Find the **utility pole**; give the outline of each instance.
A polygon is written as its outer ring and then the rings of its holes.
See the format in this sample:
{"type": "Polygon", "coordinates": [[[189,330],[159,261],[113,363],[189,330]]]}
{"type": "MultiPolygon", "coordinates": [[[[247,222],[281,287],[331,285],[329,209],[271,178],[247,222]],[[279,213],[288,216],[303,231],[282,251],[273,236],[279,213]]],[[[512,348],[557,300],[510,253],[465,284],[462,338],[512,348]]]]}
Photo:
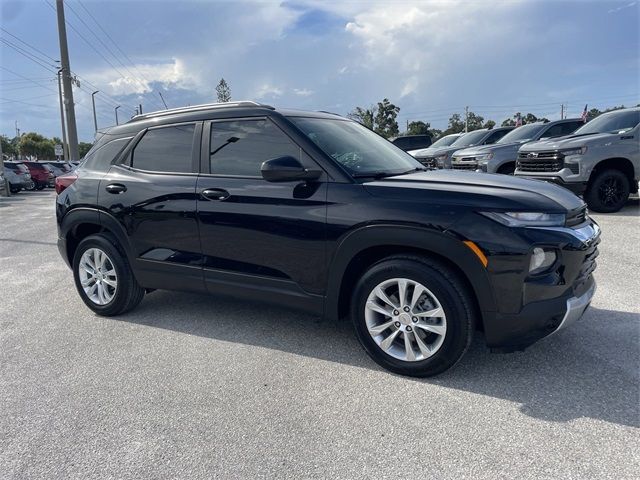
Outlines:
{"type": "Polygon", "coordinates": [[[75,161],[79,159],[77,129],[76,125],[75,108],[71,80],[71,73],[68,50],[63,0],[56,0],[56,6],[58,25],[58,32],[59,36],[61,65],[64,94],[64,100],[67,125],[69,152],[69,160],[75,161]]]}
{"type": "Polygon", "coordinates": [[[564,104],[561,104],[561,119],[564,119],[564,104]]]}
{"type": "Polygon", "coordinates": [[[118,110],[120,107],[120,105],[116,106],[114,110],[115,110],[115,113],[116,125],[120,124],[118,122],[118,110]]]}
{"type": "Polygon", "coordinates": [[[143,112],[142,108],[142,104],[139,104],[139,113],[141,116],[143,112]]]}
{"type": "Polygon", "coordinates": [[[465,108],[465,133],[469,132],[468,131],[468,118],[469,108],[467,105],[465,108]]]}
{"type": "Polygon", "coordinates": [[[57,74],[58,80],[59,99],[61,120],[62,135],[63,151],[63,157],[65,161],[69,161],[69,153],[64,114],[63,97],[62,90],[61,75],[62,69],[59,69],[57,74]]]}
{"type": "Polygon", "coordinates": [[[92,102],[93,112],[94,124],[94,128],[96,134],[98,129],[97,122],[96,114],[95,101],[95,94],[99,93],[99,91],[95,91],[91,93],[92,102]]]}
{"type": "Polygon", "coordinates": [[[16,119],[15,124],[15,125],[17,144],[17,160],[19,160],[21,159],[20,154],[20,130],[18,127],[18,122],[16,119]]]}

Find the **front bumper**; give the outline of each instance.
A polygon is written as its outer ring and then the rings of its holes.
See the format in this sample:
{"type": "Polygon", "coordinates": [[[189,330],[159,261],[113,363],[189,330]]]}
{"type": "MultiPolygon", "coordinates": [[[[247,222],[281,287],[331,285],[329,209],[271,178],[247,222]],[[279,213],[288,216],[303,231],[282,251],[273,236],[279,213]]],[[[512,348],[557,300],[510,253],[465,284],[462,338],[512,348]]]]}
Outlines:
{"type": "Polygon", "coordinates": [[[565,328],[579,320],[582,316],[589,306],[596,290],[595,280],[585,293],[578,297],[574,296],[566,300],[566,312],[559,326],[551,333],[555,333],[565,328]]]}
{"type": "Polygon", "coordinates": [[[529,179],[547,181],[563,187],[569,190],[577,195],[582,195],[586,189],[587,183],[583,181],[566,181],[563,177],[556,175],[534,175],[516,172],[515,175],[521,177],[529,179]]]}

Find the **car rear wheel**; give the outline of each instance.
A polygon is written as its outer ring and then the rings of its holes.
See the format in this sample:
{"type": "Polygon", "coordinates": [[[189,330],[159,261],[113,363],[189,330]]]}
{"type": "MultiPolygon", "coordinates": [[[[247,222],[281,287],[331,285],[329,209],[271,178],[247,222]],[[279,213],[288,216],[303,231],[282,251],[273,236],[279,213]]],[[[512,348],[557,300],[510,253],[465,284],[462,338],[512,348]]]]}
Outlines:
{"type": "Polygon", "coordinates": [[[610,169],[598,172],[588,187],[584,197],[589,208],[594,211],[604,213],[610,213],[619,211],[625,204],[629,196],[630,190],[630,185],[629,180],[626,175],[618,170],[610,169]]]}
{"type": "Polygon", "coordinates": [[[474,315],[473,300],[465,285],[453,271],[441,263],[420,256],[394,256],[373,265],[362,277],[358,283],[352,303],[351,314],[357,336],[366,351],[378,364],[391,371],[409,376],[424,377],[439,374],[455,365],[469,347],[474,329],[474,315]]]}
{"type": "Polygon", "coordinates": [[[78,246],[74,255],[73,266],[74,278],[77,290],[85,304],[98,315],[109,316],[122,314],[136,307],[144,297],[144,289],[139,286],[134,277],[126,257],[117,247],[113,238],[107,234],[97,234],[85,238],[78,246]]]}

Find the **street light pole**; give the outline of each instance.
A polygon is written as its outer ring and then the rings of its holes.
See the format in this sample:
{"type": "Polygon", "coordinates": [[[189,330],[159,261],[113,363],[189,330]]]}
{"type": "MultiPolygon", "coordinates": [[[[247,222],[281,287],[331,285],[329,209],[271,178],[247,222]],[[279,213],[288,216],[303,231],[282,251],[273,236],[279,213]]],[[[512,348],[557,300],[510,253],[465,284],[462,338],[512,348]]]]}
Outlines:
{"type": "Polygon", "coordinates": [[[118,110],[120,107],[120,105],[116,106],[114,110],[115,110],[115,114],[116,124],[117,125],[119,124],[118,119],[118,110]]]}
{"type": "Polygon", "coordinates": [[[62,86],[61,79],[62,69],[58,69],[58,80],[59,98],[61,121],[62,133],[63,153],[65,162],[69,160],[69,153],[65,122],[64,113],[64,108],[62,90],[62,86]]]}
{"type": "Polygon", "coordinates": [[[96,134],[98,129],[97,122],[96,114],[95,101],[95,94],[99,93],[99,91],[95,91],[91,93],[93,110],[94,126],[95,132],[96,134]]]}

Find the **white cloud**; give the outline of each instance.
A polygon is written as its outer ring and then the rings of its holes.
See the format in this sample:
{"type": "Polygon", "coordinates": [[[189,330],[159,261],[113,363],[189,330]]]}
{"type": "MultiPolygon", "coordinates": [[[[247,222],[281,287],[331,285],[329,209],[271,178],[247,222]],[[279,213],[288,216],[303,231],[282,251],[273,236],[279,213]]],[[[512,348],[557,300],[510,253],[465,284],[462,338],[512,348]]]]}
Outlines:
{"type": "Polygon", "coordinates": [[[294,88],[293,91],[294,94],[298,96],[307,97],[313,95],[314,92],[311,90],[304,88],[300,89],[294,88]]]}
{"type": "Polygon", "coordinates": [[[264,83],[258,87],[254,94],[253,98],[260,99],[269,97],[271,98],[275,98],[279,97],[283,95],[283,89],[274,85],[268,83],[264,83]]]}
{"type": "Polygon", "coordinates": [[[625,5],[623,5],[619,7],[608,10],[608,12],[609,14],[616,13],[622,10],[636,6],[638,2],[634,1],[631,2],[625,5]]]}
{"type": "Polygon", "coordinates": [[[405,83],[403,88],[400,94],[400,97],[404,97],[413,93],[416,91],[419,83],[418,78],[417,76],[413,76],[408,78],[408,79],[405,83]]]}

